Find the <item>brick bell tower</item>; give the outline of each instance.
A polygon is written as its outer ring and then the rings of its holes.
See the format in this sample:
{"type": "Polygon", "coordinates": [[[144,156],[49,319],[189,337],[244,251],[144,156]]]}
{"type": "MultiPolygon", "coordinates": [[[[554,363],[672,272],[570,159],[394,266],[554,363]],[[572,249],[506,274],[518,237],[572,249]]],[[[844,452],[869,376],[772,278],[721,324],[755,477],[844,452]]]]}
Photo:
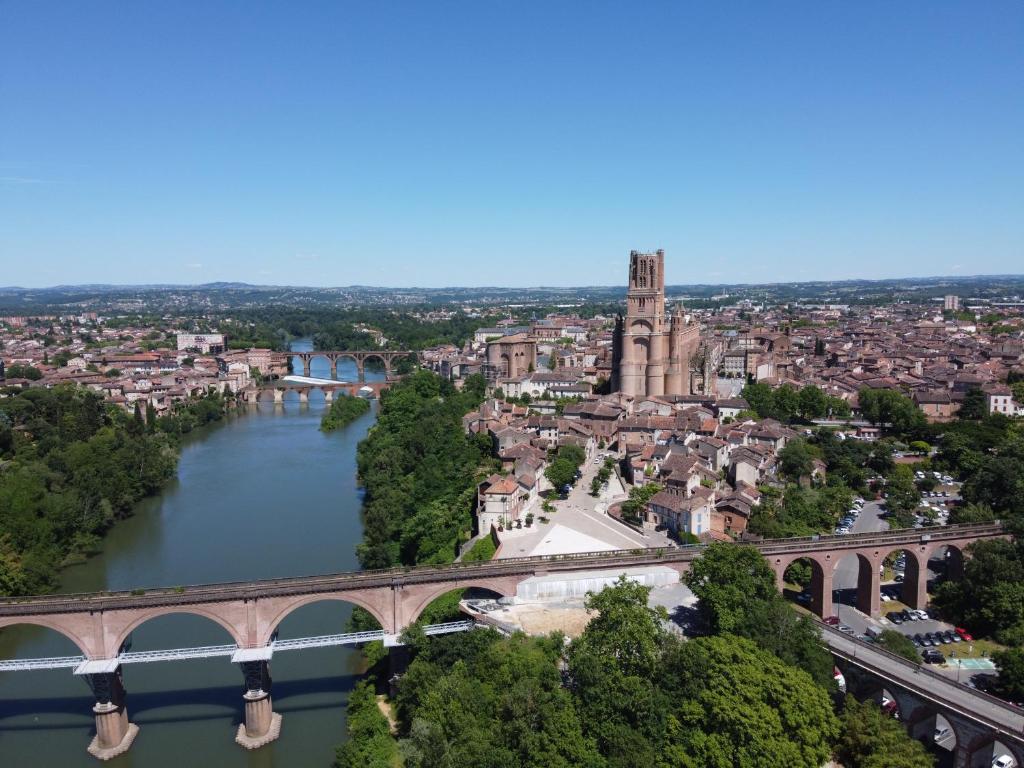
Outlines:
{"type": "Polygon", "coordinates": [[[617,367],[619,388],[625,395],[639,396],[665,394],[666,345],[669,328],[666,323],[664,280],[664,251],[660,249],[653,253],[631,251],[626,315],[622,320],[620,358],[617,367]]]}

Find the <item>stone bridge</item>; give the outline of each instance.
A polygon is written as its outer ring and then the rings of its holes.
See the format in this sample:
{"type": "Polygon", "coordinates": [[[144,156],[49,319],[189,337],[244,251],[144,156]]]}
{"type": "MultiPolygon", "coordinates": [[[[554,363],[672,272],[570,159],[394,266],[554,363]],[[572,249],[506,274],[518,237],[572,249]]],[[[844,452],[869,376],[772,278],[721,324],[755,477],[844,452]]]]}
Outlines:
{"type": "Polygon", "coordinates": [[[956,682],[950,678],[878,647],[852,638],[830,627],[822,626],[822,636],[844,673],[848,691],[858,699],[873,699],[880,704],[884,692],[896,705],[896,714],[912,736],[930,746],[934,745],[934,734],[940,718],[947,723],[955,743],[952,749],[954,768],[990,768],[993,758],[1005,754],[1013,756],[1018,766],[1024,765],[1024,711],[1004,701],[956,682]]]}
{"type": "MultiPolygon", "coordinates": [[[[375,617],[387,635],[396,635],[416,620],[430,602],[449,591],[470,587],[482,588],[504,596],[515,596],[520,583],[535,576],[660,565],[685,573],[705,547],[695,545],[675,548],[603,552],[498,560],[208,585],[10,599],[0,602],[0,627],[29,623],[51,629],[70,639],[88,660],[81,672],[88,675],[97,694],[97,736],[90,751],[102,758],[111,757],[127,749],[134,734],[125,712],[117,656],[132,631],[153,618],[176,613],[199,615],[223,627],[238,647],[238,659],[246,673],[246,721],[240,728],[238,742],[248,747],[260,746],[275,737],[275,717],[269,700],[269,643],[279,624],[294,611],[313,602],[338,601],[361,607],[375,617]]],[[[914,529],[871,534],[775,540],[756,545],[774,569],[780,586],[787,565],[801,558],[809,558],[820,570],[819,589],[830,596],[832,568],[844,555],[853,553],[870,564],[877,578],[877,565],[890,551],[905,550],[920,562],[923,575],[928,556],[942,546],[961,552],[972,541],[1009,536],[1000,523],[941,527],[928,534],[914,529]]],[[[923,585],[913,585],[918,601],[924,600],[923,585]]],[[[818,598],[818,613],[822,613],[823,597],[818,598]]]]}
{"type": "Polygon", "coordinates": [[[416,355],[415,351],[403,350],[355,350],[351,351],[326,351],[292,352],[287,353],[289,358],[301,360],[303,367],[303,375],[308,377],[310,373],[310,363],[313,358],[320,357],[326,359],[330,364],[331,379],[337,377],[337,364],[340,359],[348,358],[355,361],[357,368],[359,381],[363,381],[365,377],[365,364],[367,360],[374,359],[378,360],[383,364],[387,376],[391,376],[393,363],[400,359],[416,355]]]}
{"type": "Polygon", "coordinates": [[[251,386],[240,391],[239,395],[245,403],[256,403],[263,401],[271,401],[277,404],[283,403],[287,392],[298,392],[299,403],[307,403],[312,392],[316,390],[322,391],[326,402],[331,404],[337,392],[357,397],[361,390],[372,389],[372,397],[379,398],[381,391],[388,388],[389,384],[385,382],[353,383],[306,382],[279,380],[273,380],[258,386],[251,386]]]}

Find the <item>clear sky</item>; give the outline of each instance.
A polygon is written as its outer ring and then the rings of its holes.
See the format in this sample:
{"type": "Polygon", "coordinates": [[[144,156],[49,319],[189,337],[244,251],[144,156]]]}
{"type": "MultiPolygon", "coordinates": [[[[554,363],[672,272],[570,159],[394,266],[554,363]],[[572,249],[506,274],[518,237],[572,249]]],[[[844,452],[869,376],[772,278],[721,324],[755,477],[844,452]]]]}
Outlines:
{"type": "Polygon", "coordinates": [[[666,248],[669,283],[794,280],[1024,272],[1024,3],[1019,0],[830,0],[725,2],[379,1],[183,2],[0,0],[0,285],[236,281],[311,285],[588,285],[625,283],[628,250],[666,248]]]}

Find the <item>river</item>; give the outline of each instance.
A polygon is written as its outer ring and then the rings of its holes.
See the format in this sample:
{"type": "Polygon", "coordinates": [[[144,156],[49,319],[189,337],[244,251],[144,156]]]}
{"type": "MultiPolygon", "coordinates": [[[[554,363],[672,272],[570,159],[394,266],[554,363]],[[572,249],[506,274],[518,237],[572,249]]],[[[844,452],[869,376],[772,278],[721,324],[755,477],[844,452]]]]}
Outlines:
{"type": "MultiPolygon", "coordinates": [[[[326,435],[317,429],[325,406],[318,392],[303,406],[291,392],[282,406],[262,403],[186,439],[176,478],[161,495],[142,502],[133,517],[117,524],[104,540],[103,553],[63,572],[62,592],[166,586],[335,572],[359,567],[353,550],[361,538],[361,494],[355,478],[356,447],[374,421],[376,409],[343,429],[326,435]]],[[[141,730],[129,752],[106,764],[118,768],[177,768],[203,766],[258,768],[329,767],[334,747],[344,739],[344,702],[358,675],[359,654],[345,647],[279,653],[272,662],[274,710],[284,715],[280,739],[251,753],[233,743],[242,712],[243,675],[225,658],[124,666],[128,713],[141,730]]],[[[0,673],[0,767],[97,766],[85,750],[93,734],[92,695],[85,682],[65,670],[0,673]]],[[[225,630],[205,618],[175,614],[148,621],[133,633],[132,651],[231,643],[225,630]]],[[[0,633],[0,659],[77,655],[74,645],[58,633],[34,627],[16,627],[0,633]]],[[[296,611],[280,625],[280,638],[343,633],[350,608],[336,602],[312,604],[296,611]]],[[[354,380],[356,372],[353,361],[340,361],[338,378],[354,380]]],[[[314,359],[311,375],[329,377],[327,360],[314,359]]],[[[292,351],[310,351],[309,340],[293,342],[292,351]]],[[[381,379],[382,374],[367,370],[368,380],[381,379]]]]}

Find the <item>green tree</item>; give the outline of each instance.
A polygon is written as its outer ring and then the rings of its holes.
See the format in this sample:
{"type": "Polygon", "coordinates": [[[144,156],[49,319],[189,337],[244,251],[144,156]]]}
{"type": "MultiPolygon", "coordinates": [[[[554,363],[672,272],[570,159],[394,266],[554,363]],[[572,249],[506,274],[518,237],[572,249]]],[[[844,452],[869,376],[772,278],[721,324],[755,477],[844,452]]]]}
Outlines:
{"type": "Polygon", "coordinates": [[[751,601],[769,601],[776,595],[775,578],[770,567],[758,550],[753,547],[717,542],[712,544],[694,562],[684,578],[685,582],[699,599],[698,612],[712,632],[719,633],[731,632],[741,624],[751,601]]]}
{"type": "Polygon", "coordinates": [[[576,473],[578,465],[574,464],[572,460],[562,457],[558,457],[548,465],[544,472],[545,476],[555,489],[560,491],[564,486],[572,484],[576,478],[576,473]]]}
{"type": "Polygon", "coordinates": [[[974,387],[966,392],[957,415],[959,419],[979,421],[987,415],[987,398],[984,392],[980,388],[974,387]]]}
{"type": "Polygon", "coordinates": [[[886,492],[886,507],[894,518],[893,528],[902,527],[911,527],[913,513],[920,504],[920,492],[915,484],[912,470],[906,465],[897,465],[887,479],[886,492]]]}
{"type": "Polygon", "coordinates": [[[805,419],[809,420],[823,417],[827,411],[828,402],[825,393],[816,386],[808,384],[799,391],[798,406],[799,414],[805,419]]]}
{"type": "Polygon", "coordinates": [[[1019,701],[1024,700],[1024,648],[1013,648],[993,652],[992,659],[996,666],[999,674],[997,684],[999,692],[1007,698],[1013,701],[1019,701]]]}
{"type": "Polygon", "coordinates": [[[804,672],[787,665],[749,640],[731,636],[699,638],[676,646],[666,664],[668,674],[681,683],[667,722],[667,744],[660,765],[695,768],[757,765],[766,768],[819,768],[831,757],[831,746],[839,734],[839,723],[832,710],[828,694],[804,672]]]}
{"type": "Polygon", "coordinates": [[[798,481],[804,477],[809,477],[813,470],[813,461],[815,457],[804,439],[797,438],[787,442],[778,455],[780,469],[785,476],[794,481],[798,481]]]}
{"type": "Polygon", "coordinates": [[[887,629],[881,632],[877,639],[878,644],[890,652],[903,657],[911,661],[919,663],[920,659],[917,649],[913,642],[905,635],[899,632],[887,629]]]}
{"type": "Polygon", "coordinates": [[[1002,637],[1011,642],[1024,642],[1024,559],[1021,555],[1021,544],[1004,540],[982,540],[968,546],[970,557],[965,560],[963,579],[941,581],[934,594],[932,603],[942,617],[951,622],[968,627],[977,635],[1002,637]]]}
{"type": "Polygon", "coordinates": [[[587,610],[592,616],[585,630],[573,645],[569,655],[570,663],[581,655],[603,655],[616,660],[616,667],[625,674],[649,678],[653,675],[665,641],[665,634],[661,624],[668,618],[664,607],[651,608],[647,606],[650,589],[621,575],[614,585],[595,593],[588,593],[585,605],[587,610]]]}
{"type": "Polygon", "coordinates": [[[842,765],[848,768],[932,768],[935,761],[920,742],[913,739],[908,735],[904,726],[882,711],[874,701],[857,702],[852,696],[846,696],[841,719],[841,733],[837,747],[837,756],[842,765]]]}
{"type": "Polygon", "coordinates": [[[398,745],[391,735],[387,720],[378,708],[371,681],[365,680],[356,685],[349,696],[346,709],[347,730],[348,740],[336,751],[335,768],[394,768],[398,760],[398,745]]]}

